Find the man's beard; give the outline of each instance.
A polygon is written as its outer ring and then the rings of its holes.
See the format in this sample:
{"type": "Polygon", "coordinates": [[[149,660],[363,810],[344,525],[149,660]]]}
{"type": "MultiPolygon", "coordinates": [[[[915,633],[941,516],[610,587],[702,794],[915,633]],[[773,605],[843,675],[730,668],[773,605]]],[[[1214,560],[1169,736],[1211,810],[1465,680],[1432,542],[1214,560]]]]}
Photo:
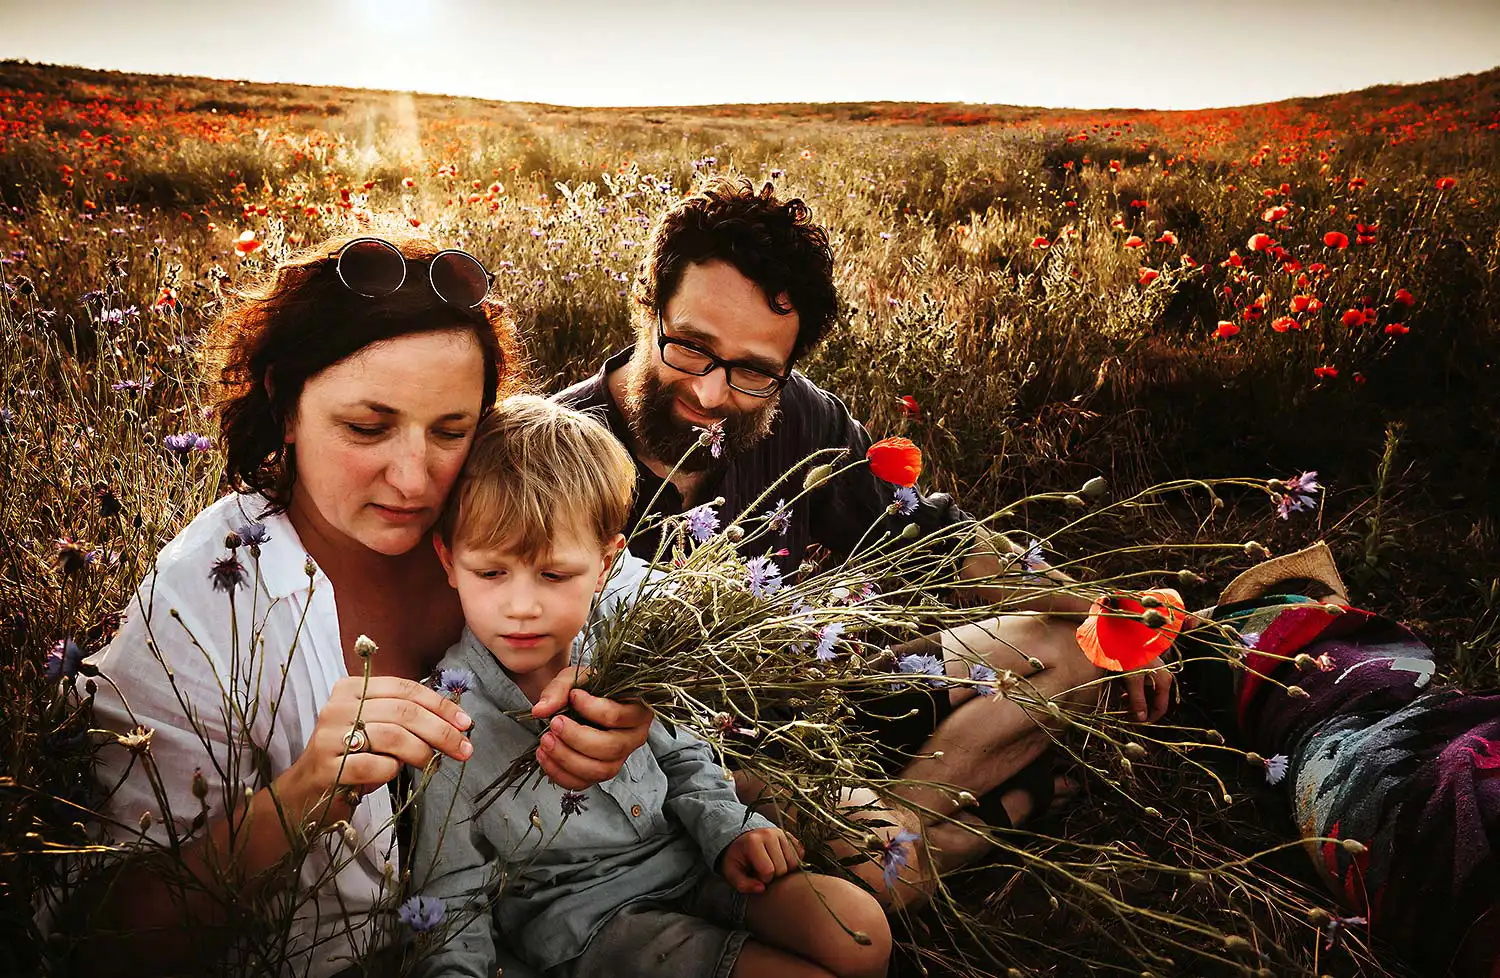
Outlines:
{"type": "MultiPolygon", "coordinates": [[[[648,367],[632,370],[626,381],[624,411],[633,434],[643,452],[665,465],[675,465],[697,443],[705,426],[684,423],[672,414],[673,407],[679,401],[673,385],[663,384],[656,371],[648,367]]],[[[722,411],[711,416],[722,423],[723,434],[719,456],[715,457],[709,446],[698,447],[677,467],[680,472],[699,473],[722,467],[731,459],[749,449],[769,434],[777,414],[779,393],[765,399],[765,405],[751,412],[722,411]]],[[[688,402],[695,411],[699,410],[689,397],[688,402]]]]}

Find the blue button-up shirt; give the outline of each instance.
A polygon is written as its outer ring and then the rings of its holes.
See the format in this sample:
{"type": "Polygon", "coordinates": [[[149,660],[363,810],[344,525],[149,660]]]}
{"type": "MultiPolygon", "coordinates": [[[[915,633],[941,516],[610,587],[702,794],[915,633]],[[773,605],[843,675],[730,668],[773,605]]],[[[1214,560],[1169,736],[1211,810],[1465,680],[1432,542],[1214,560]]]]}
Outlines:
{"type": "Polygon", "coordinates": [[[742,806],[709,744],[682,730],[672,734],[658,721],[652,723],[647,744],[630,755],[618,776],[583,792],[584,812],[563,818],[563,790],[545,778],[535,785],[532,778],[506,793],[475,820],[476,796],[518,757],[535,750],[540,726],[506,717],[505,711],[528,710],[532,704],[478,639],[468,631],[444,657],[440,667],[470,670],[477,681],[461,702],[475,721],[474,756],[462,765],[444,759],[419,797],[411,867],[413,892],[444,899],[450,940],[420,965],[417,975],[469,975],[490,978],[495,972],[497,938],[507,942],[535,966],[547,969],[577,956],[613,913],[633,901],[679,896],[714,867],[726,846],[742,833],[773,824],[742,806]]]}

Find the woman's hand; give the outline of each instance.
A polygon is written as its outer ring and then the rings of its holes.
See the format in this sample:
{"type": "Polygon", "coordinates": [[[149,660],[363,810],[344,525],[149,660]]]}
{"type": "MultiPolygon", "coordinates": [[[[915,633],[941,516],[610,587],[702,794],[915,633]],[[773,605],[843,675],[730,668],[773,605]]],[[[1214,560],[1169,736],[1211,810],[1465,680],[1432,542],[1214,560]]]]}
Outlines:
{"type": "Polygon", "coordinates": [[[1135,670],[1122,677],[1126,700],[1133,717],[1137,722],[1156,723],[1169,709],[1173,676],[1161,657],[1156,657],[1139,670],[1135,670]],[[1152,685],[1148,708],[1147,682],[1152,685]]]}
{"type": "Polygon", "coordinates": [[[301,821],[315,814],[324,821],[348,816],[349,806],[360,795],[394,779],[404,763],[422,769],[437,752],[464,762],[474,753],[466,733],[473,721],[455,702],[421,683],[392,676],[372,676],[367,681],[362,677],[349,677],[339,680],[317,718],[315,728],[302,754],[275,782],[277,796],[301,821]],[[331,795],[335,801],[314,812],[331,795]],[[357,793],[356,797],[346,798],[346,787],[357,793]]]}
{"type": "Polygon", "coordinates": [[[587,674],[587,670],[573,667],[562,671],[545,687],[532,709],[533,716],[553,719],[536,752],[537,762],[552,781],[567,790],[580,790],[615,777],[631,753],[646,742],[653,714],[644,704],[625,704],[597,697],[575,687],[587,674]],[[556,716],[565,706],[573,716],[556,716]]]}

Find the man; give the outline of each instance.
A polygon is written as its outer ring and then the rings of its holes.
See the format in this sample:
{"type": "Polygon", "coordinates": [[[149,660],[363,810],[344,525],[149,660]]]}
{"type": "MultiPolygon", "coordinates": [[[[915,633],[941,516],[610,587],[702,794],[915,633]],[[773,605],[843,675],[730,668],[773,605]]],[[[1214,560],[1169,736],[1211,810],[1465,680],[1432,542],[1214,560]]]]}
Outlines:
{"type": "MultiPolygon", "coordinates": [[[[722,496],[721,512],[735,516],[813,451],[836,448],[862,459],[872,440],[839,399],[794,370],[837,320],[838,303],[827,231],[812,222],[803,201],[778,199],[769,184],[757,193],[748,182],[718,181],[680,202],[659,220],[635,292],[636,343],[605,361],[597,375],[558,394],[557,399],[577,409],[600,411],[637,461],[636,521],[646,510],[673,515],[722,496]],[[706,430],[715,431],[716,446],[676,464],[706,430]]],[[[900,772],[909,780],[959,786],[979,800],[975,811],[957,813],[960,820],[1017,826],[1052,796],[1051,734],[1014,702],[955,689],[918,694],[870,725],[887,746],[915,757],[900,772]]],[[[1026,675],[1041,695],[1084,703],[1096,701],[1101,677],[1076,646],[1074,621],[1037,614],[1000,618],[922,639],[923,651],[941,655],[953,675],[968,675],[964,654],[980,654],[995,667],[1026,675]]],[[[842,558],[853,550],[872,523],[887,517],[893,489],[860,466],[816,490],[790,512],[784,571],[797,567],[811,544],[842,558]]],[[[915,901],[929,891],[934,874],[971,860],[987,846],[982,836],[946,819],[956,808],[950,792],[913,789],[904,794],[913,809],[939,813],[926,827],[927,850],[917,873],[891,896],[896,905],[915,901]]],[[[901,518],[929,534],[971,519],[946,496],[917,494],[915,511],[901,518]]],[[[1127,679],[1130,706],[1139,720],[1157,719],[1166,709],[1171,679],[1156,660],[1149,707],[1142,674],[1127,679]]],[[[981,534],[962,571],[970,579],[995,578],[1009,545],[981,534]]],[[[1086,602],[1048,594],[1030,611],[1081,614],[1086,602]]],[[[631,547],[649,561],[657,551],[655,536],[638,533],[631,547]]],[[[887,836],[918,827],[915,811],[902,809],[887,836]]],[[[996,588],[979,587],[979,594],[994,601],[996,588]]],[[[879,866],[870,865],[871,881],[879,881],[879,866]]]]}

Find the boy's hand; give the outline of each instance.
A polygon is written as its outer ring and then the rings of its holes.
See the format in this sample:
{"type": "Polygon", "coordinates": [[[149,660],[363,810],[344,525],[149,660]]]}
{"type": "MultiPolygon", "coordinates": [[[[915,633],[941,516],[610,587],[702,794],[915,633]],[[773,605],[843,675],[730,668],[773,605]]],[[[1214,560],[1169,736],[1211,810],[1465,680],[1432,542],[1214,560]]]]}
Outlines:
{"type": "Polygon", "coordinates": [[[727,846],[721,858],[721,875],[739,892],[749,894],[764,892],[768,883],[799,868],[802,854],[801,844],[778,827],[746,831],[727,846]]]}

